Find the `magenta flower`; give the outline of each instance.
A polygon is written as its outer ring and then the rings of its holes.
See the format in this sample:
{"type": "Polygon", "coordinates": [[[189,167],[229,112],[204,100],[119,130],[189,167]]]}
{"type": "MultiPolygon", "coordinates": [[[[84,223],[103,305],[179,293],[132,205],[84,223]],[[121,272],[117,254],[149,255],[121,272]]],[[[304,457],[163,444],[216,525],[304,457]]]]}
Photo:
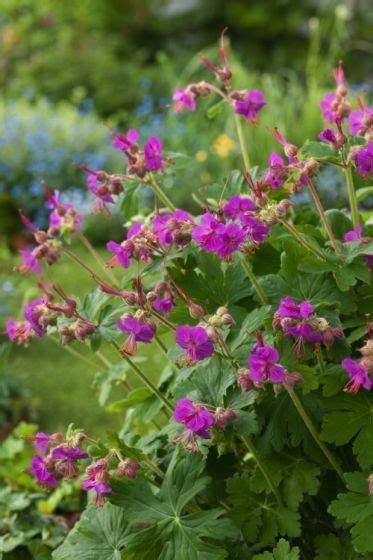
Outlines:
{"type": "Polygon", "coordinates": [[[192,111],[196,111],[197,105],[195,101],[195,97],[192,93],[187,91],[180,88],[177,88],[174,93],[172,99],[176,102],[173,106],[174,111],[178,112],[182,112],[186,108],[192,111]]]}
{"type": "Polygon", "coordinates": [[[200,327],[181,326],[176,329],[176,343],[186,351],[182,354],[187,358],[187,365],[191,366],[197,362],[205,359],[211,356],[214,350],[213,344],[209,340],[208,334],[204,328],[200,327]]]}
{"type": "Polygon", "coordinates": [[[239,100],[235,101],[235,113],[243,116],[247,119],[249,123],[253,123],[256,120],[258,112],[267,104],[264,100],[263,93],[259,90],[254,90],[247,92],[245,100],[239,100]]]}
{"type": "Polygon", "coordinates": [[[332,93],[327,93],[319,104],[323,115],[323,117],[326,121],[331,123],[335,123],[337,119],[337,115],[335,109],[336,96],[332,93]]]}
{"type": "Polygon", "coordinates": [[[48,189],[44,190],[47,200],[45,207],[52,210],[49,219],[49,235],[62,235],[65,233],[74,233],[80,229],[83,223],[83,217],[77,213],[71,204],[62,204],[60,192],[55,189],[53,196],[48,189]]]}
{"type": "Polygon", "coordinates": [[[267,174],[265,180],[274,190],[282,187],[286,179],[287,173],[287,168],[283,159],[275,151],[270,154],[268,165],[269,163],[269,169],[267,174]]]}
{"type": "Polygon", "coordinates": [[[207,432],[212,426],[214,422],[213,415],[202,405],[196,405],[186,398],[181,398],[177,404],[173,416],[174,419],[177,423],[182,424],[191,432],[205,439],[211,439],[211,435],[207,432]]]}
{"type": "Polygon", "coordinates": [[[323,342],[323,335],[319,332],[315,332],[311,325],[303,323],[296,325],[285,325],[285,337],[290,338],[294,337],[297,338],[296,347],[302,347],[304,343],[309,343],[314,344],[323,342]]]}
{"type": "Polygon", "coordinates": [[[116,324],[120,330],[128,335],[128,337],[121,347],[121,351],[131,356],[137,353],[137,342],[141,342],[148,345],[152,340],[155,334],[155,328],[153,324],[146,323],[142,323],[137,319],[133,317],[127,317],[121,320],[117,320],[116,324]]]}
{"type": "Polygon", "coordinates": [[[105,210],[110,216],[110,213],[106,207],[106,204],[114,204],[115,202],[109,191],[108,187],[104,184],[100,184],[98,180],[97,175],[93,174],[89,174],[87,178],[87,186],[89,190],[98,200],[97,209],[98,211],[105,210]]]}
{"type": "Polygon", "coordinates": [[[355,161],[358,169],[359,174],[362,176],[368,175],[373,173],[373,142],[369,142],[367,148],[360,151],[356,153],[355,157],[355,161]]]}
{"type": "Polygon", "coordinates": [[[157,171],[163,168],[163,164],[162,151],[163,147],[161,141],[157,137],[153,136],[146,143],[144,147],[145,162],[148,170],[151,171],[157,171]]]}
{"type": "Polygon", "coordinates": [[[137,143],[140,135],[136,130],[131,129],[125,134],[120,134],[116,136],[111,145],[116,149],[125,153],[129,151],[132,146],[137,143]]]}
{"type": "Polygon", "coordinates": [[[351,112],[348,118],[350,131],[350,134],[354,136],[363,136],[367,133],[373,132],[373,109],[369,108],[362,107],[362,110],[355,110],[351,112]]]}
{"type": "Polygon", "coordinates": [[[216,252],[219,257],[224,260],[230,257],[239,247],[243,242],[245,238],[245,235],[241,228],[236,224],[230,224],[226,225],[220,224],[216,231],[217,235],[217,247],[216,252]]]}
{"type": "Polygon", "coordinates": [[[53,441],[53,438],[43,432],[38,432],[34,438],[34,443],[36,450],[43,454],[47,452],[49,444],[53,441]]]}
{"type": "Polygon", "coordinates": [[[17,322],[11,317],[7,322],[6,326],[6,330],[8,337],[10,341],[14,341],[18,344],[28,344],[32,338],[33,330],[30,325],[27,321],[23,321],[17,322]]]}
{"type": "Polygon", "coordinates": [[[174,232],[180,231],[184,224],[193,222],[192,221],[188,213],[182,210],[176,210],[173,214],[157,215],[152,221],[153,228],[159,243],[162,245],[171,245],[174,241],[174,232]]]}
{"type": "Polygon", "coordinates": [[[255,211],[255,206],[253,202],[250,198],[244,198],[234,195],[229,200],[224,207],[224,212],[227,217],[233,220],[239,219],[245,212],[251,211],[255,211]]]}
{"type": "Polygon", "coordinates": [[[255,344],[252,353],[248,358],[248,363],[250,370],[250,379],[257,383],[262,383],[267,380],[275,384],[284,382],[286,371],[281,365],[277,363],[279,359],[279,355],[276,349],[272,347],[260,344],[255,344]]]}
{"type": "Polygon", "coordinates": [[[333,130],[329,128],[327,128],[323,130],[318,134],[319,141],[320,140],[323,142],[334,144],[338,141],[333,130]]]}
{"type": "Polygon", "coordinates": [[[362,365],[349,358],[342,360],[342,366],[347,372],[350,378],[345,387],[344,391],[348,392],[357,393],[362,386],[368,391],[372,391],[372,382],[369,377],[368,372],[362,365]]]}
{"type": "Polygon", "coordinates": [[[296,304],[293,299],[289,297],[281,298],[279,309],[278,307],[277,314],[282,318],[287,318],[299,320],[310,317],[314,313],[314,309],[312,305],[308,301],[304,301],[299,305],[296,304]]]}
{"type": "Polygon", "coordinates": [[[45,303],[43,299],[39,299],[37,300],[33,300],[30,304],[26,304],[24,310],[24,314],[25,318],[28,322],[33,331],[41,338],[48,332],[46,327],[48,323],[46,314],[49,310],[45,307],[45,303]]]}
{"type": "Polygon", "coordinates": [[[113,254],[114,256],[107,265],[109,268],[118,264],[122,266],[122,267],[126,269],[130,267],[132,254],[131,246],[125,242],[123,244],[119,244],[113,241],[109,241],[106,245],[107,250],[113,254]]]}
{"type": "Polygon", "coordinates": [[[269,232],[268,227],[263,225],[256,219],[252,217],[248,216],[242,216],[242,223],[244,227],[243,229],[244,235],[248,238],[250,242],[257,243],[261,243],[265,241],[269,232]]]}
{"type": "Polygon", "coordinates": [[[19,252],[22,258],[22,264],[15,269],[21,273],[27,273],[31,271],[38,275],[41,274],[41,269],[38,262],[34,257],[31,251],[26,249],[24,250],[20,250],[19,252]]]}
{"type": "Polygon", "coordinates": [[[361,240],[362,236],[362,226],[359,224],[357,224],[356,228],[345,233],[344,236],[343,241],[346,242],[351,242],[361,240]]]}
{"type": "Polygon", "coordinates": [[[202,247],[205,252],[215,252],[218,246],[218,242],[217,231],[220,226],[220,224],[212,214],[208,213],[201,216],[201,226],[195,226],[192,232],[192,238],[196,243],[202,247]]]}
{"type": "Polygon", "coordinates": [[[42,485],[46,485],[52,487],[57,487],[57,481],[53,473],[53,463],[48,459],[43,458],[38,455],[35,455],[32,460],[31,465],[32,470],[35,477],[38,483],[42,485]]]}
{"type": "Polygon", "coordinates": [[[107,471],[107,461],[104,459],[102,459],[87,467],[86,471],[87,475],[87,478],[81,481],[82,486],[85,491],[94,490],[96,494],[95,503],[98,507],[102,507],[104,504],[104,495],[113,493],[112,488],[108,485],[109,479],[109,475],[107,471]]]}
{"type": "Polygon", "coordinates": [[[175,307],[175,303],[173,298],[172,295],[171,295],[162,299],[158,299],[153,302],[153,306],[157,311],[161,311],[165,316],[168,316],[173,308],[175,307]]]}

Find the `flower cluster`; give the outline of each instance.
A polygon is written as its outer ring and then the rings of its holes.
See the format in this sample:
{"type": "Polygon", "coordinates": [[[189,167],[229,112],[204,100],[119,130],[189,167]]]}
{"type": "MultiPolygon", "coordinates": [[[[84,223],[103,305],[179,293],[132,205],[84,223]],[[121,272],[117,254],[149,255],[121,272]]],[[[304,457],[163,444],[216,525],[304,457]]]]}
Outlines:
{"type": "Polygon", "coordinates": [[[112,145],[116,149],[122,152],[127,157],[127,175],[136,175],[142,179],[149,173],[162,170],[164,166],[165,160],[162,155],[163,147],[161,142],[156,136],[149,137],[142,150],[138,142],[140,135],[136,130],[131,129],[125,134],[116,135],[112,145]]]}
{"type": "Polygon", "coordinates": [[[313,307],[310,302],[306,301],[301,302],[298,306],[291,297],[286,297],[281,300],[280,305],[275,314],[273,324],[274,329],[282,329],[286,338],[293,338],[296,340],[294,345],[298,358],[302,356],[305,343],[316,344],[323,344],[328,347],[332,346],[335,339],[343,336],[342,329],[331,327],[328,321],[324,318],[317,317],[313,307]]]}
{"type": "Polygon", "coordinates": [[[195,111],[197,107],[196,101],[201,97],[207,97],[213,92],[217,93],[229,104],[234,108],[235,114],[243,116],[249,124],[255,125],[258,121],[258,114],[261,109],[266,106],[263,93],[259,90],[232,90],[231,85],[232,72],[229,68],[226,50],[224,43],[224,37],[226,30],[225,28],[221,35],[221,45],[220,52],[222,63],[222,68],[218,67],[205,57],[201,58],[205,65],[215,76],[218,82],[224,85],[224,92],[213,85],[205,81],[189,84],[185,89],[177,88],[173,95],[173,99],[174,103],[173,108],[176,112],[181,112],[185,108],[191,111],[195,111]]]}
{"type": "Polygon", "coordinates": [[[265,241],[269,231],[268,227],[259,221],[253,201],[249,198],[240,197],[235,195],[226,203],[221,212],[214,214],[209,212],[201,216],[200,225],[194,226],[192,233],[192,238],[205,252],[212,253],[216,253],[218,257],[225,261],[231,261],[234,253],[239,250],[248,255],[258,249],[259,245],[265,241]]]}
{"type": "Polygon", "coordinates": [[[78,213],[76,211],[71,204],[63,204],[61,201],[61,196],[59,191],[55,190],[53,196],[48,189],[45,189],[45,194],[47,198],[46,208],[50,209],[48,235],[51,237],[69,235],[76,233],[81,227],[83,223],[83,217],[78,213]]]}
{"type": "MultiPolygon", "coordinates": [[[[66,435],[59,433],[48,435],[43,432],[39,432],[30,438],[33,442],[38,453],[33,458],[31,462],[31,470],[38,484],[51,488],[55,488],[60,480],[70,480],[79,477],[83,472],[80,467],[80,461],[90,459],[89,454],[82,449],[83,443],[87,440],[87,436],[80,430],[76,430],[70,427],[66,435]]],[[[100,507],[104,504],[104,496],[113,492],[109,484],[109,471],[111,463],[115,459],[116,467],[114,474],[117,478],[125,477],[130,480],[135,479],[140,465],[137,461],[123,458],[118,450],[111,450],[106,456],[90,463],[86,468],[85,473],[86,477],[81,480],[82,489],[88,492],[92,489],[95,493],[95,504],[100,507]]]]}

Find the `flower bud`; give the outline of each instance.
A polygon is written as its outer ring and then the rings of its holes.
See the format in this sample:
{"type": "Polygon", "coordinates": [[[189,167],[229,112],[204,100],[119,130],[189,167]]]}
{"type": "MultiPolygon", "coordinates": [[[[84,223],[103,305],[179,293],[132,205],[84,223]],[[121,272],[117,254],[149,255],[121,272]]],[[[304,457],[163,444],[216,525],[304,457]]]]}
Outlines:
{"type": "Polygon", "coordinates": [[[96,329],[96,327],[93,323],[88,323],[79,319],[78,319],[77,323],[76,321],[74,332],[75,330],[75,337],[79,340],[84,341],[86,337],[94,333],[96,329]]]}
{"type": "Polygon", "coordinates": [[[151,303],[155,301],[157,298],[158,297],[155,291],[151,291],[147,293],[146,296],[147,301],[151,303]]]}
{"type": "Polygon", "coordinates": [[[208,332],[209,340],[212,342],[217,342],[219,339],[219,335],[215,327],[213,326],[207,326],[206,329],[207,334],[208,332]]]}
{"type": "Polygon", "coordinates": [[[303,381],[302,376],[298,373],[297,372],[291,373],[286,372],[285,376],[284,385],[292,389],[297,384],[302,382],[303,381]]]}
{"type": "Polygon", "coordinates": [[[214,427],[217,429],[221,429],[226,428],[229,422],[234,420],[237,418],[236,414],[233,410],[229,409],[225,409],[218,407],[217,408],[214,417],[214,427]]]}
{"type": "Polygon", "coordinates": [[[228,309],[225,307],[219,307],[216,312],[216,315],[221,316],[221,317],[227,313],[228,313],[228,309]]]}
{"type": "Polygon", "coordinates": [[[204,317],[205,313],[203,309],[200,305],[193,303],[191,303],[188,308],[191,318],[200,320],[201,319],[204,317]]]}
{"type": "Polygon", "coordinates": [[[240,368],[237,372],[238,376],[237,382],[240,387],[242,392],[247,392],[253,387],[253,383],[251,379],[250,378],[250,372],[248,369],[244,368],[240,368]]]}
{"type": "Polygon", "coordinates": [[[115,476],[120,477],[125,477],[129,479],[135,479],[137,474],[137,471],[140,467],[140,463],[136,462],[138,461],[133,461],[129,459],[125,459],[125,460],[120,461],[117,468],[115,472],[115,476]]]}
{"type": "Polygon", "coordinates": [[[223,325],[230,325],[234,323],[234,319],[233,318],[229,313],[225,313],[222,317],[222,321],[223,325]]]}
{"type": "Polygon", "coordinates": [[[284,145],[284,151],[285,155],[289,158],[296,157],[298,150],[297,146],[288,143],[284,145]]]}

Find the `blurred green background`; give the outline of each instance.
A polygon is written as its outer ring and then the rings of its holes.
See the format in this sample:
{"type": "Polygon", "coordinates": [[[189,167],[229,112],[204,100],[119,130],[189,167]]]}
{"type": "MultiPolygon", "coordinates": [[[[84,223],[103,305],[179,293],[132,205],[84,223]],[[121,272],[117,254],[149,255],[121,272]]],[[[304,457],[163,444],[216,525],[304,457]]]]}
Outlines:
{"type": "MultiPolygon", "coordinates": [[[[83,176],[73,163],[81,163],[95,169],[122,170],[124,160],[111,147],[110,130],[139,129],[144,137],[155,134],[161,138],[167,150],[187,154],[190,165],[165,178],[164,187],[177,204],[193,209],[190,192],[203,192],[228,171],[241,165],[230,112],[223,111],[211,120],[207,111],[215,101],[201,102],[197,112],[177,115],[168,109],[174,88],[207,77],[197,55],[200,51],[218,63],[217,40],[222,29],[228,25],[229,56],[236,88],[261,88],[268,103],[259,128],[248,127],[247,134],[254,165],[265,166],[270,150],[276,147],[267,129],[277,125],[290,141],[301,145],[306,138],[315,138],[322,126],[318,102],[326,91],[332,87],[331,70],[339,59],[344,60],[350,86],[356,93],[372,91],[370,76],[372,13],[369,0],[330,1],[326,0],[157,0],[81,0],[74,2],[22,0],[2,0],[0,7],[0,240],[0,330],[10,314],[20,318],[22,301],[33,294],[34,277],[23,278],[11,273],[18,258],[15,251],[26,242],[17,215],[20,207],[42,228],[46,219],[40,181],[45,180],[50,189],[58,188],[86,215],[91,210],[83,176]]],[[[94,371],[51,342],[38,342],[27,349],[9,348],[2,336],[1,371],[3,386],[0,391],[0,400],[5,408],[18,390],[27,391],[31,412],[46,430],[54,430],[72,421],[93,430],[118,425],[121,419],[99,408],[91,385],[94,371]]],[[[102,243],[110,238],[121,238],[123,218],[115,215],[109,220],[103,216],[87,217],[86,234],[106,259],[102,243]]],[[[79,296],[90,288],[89,280],[65,263],[60,263],[49,272],[68,291],[79,296]]],[[[339,177],[326,171],[319,181],[325,202],[344,206],[338,194],[339,177]]],[[[153,360],[143,366],[151,371],[158,369],[153,360]]],[[[150,203],[144,191],[144,199],[137,202],[141,207],[150,203]]]]}

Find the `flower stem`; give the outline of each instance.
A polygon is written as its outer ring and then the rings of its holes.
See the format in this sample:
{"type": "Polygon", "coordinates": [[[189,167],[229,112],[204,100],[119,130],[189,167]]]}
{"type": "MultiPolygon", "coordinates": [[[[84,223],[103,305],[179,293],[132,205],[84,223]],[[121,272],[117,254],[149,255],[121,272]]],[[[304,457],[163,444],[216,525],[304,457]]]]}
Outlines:
{"type": "Polygon", "coordinates": [[[344,171],[346,179],[348,191],[351,213],[352,220],[354,228],[359,224],[359,216],[358,207],[355,188],[354,187],[352,172],[351,166],[345,166],[344,171]]]}
{"type": "Polygon", "coordinates": [[[75,350],[67,345],[61,344],[59,342],[54,336],[50,336],[49,339],[51,340],[58,346],[73,356],[80,359],[80,360],[84,362],[91,367],[93,367],[97,370],[100,367],[99,364],[95,363],[84,356],[79,352],[75,350]]]}
{"type": "Polygon", "coordinates": [[[167,196],[162,189],[155,180],[151,174],[149,174],[149,183],[155,195],[156,196],[162,201],[166,208],[167,206],[171,212],[175,212],[176,208],[171,201],[167,196]]]}
{"type": "Polygon", "coordinates": [[[326,217],[325,212],[320,199],[316,191],[316,190],[307,174],[305,174],[306,181],[310,192],[321,218],[335,252],[339,252],[340,251],[337,245],[334,235],[328,222],[326,217]]]}
{"type": "Polygon", "coordinates": [[[263,304],[267,304],[268,303],[268,299],[251,269],[245,259],[241,260],[241,264],[247,275],[253,285],[256,292],[260,300],[263,304]]]}
{"type": "Polygon", "coordinates": [[[322,258],[324,261],[326,260],[324,256],[313,244],[309,243],[299,231],[291,224],[284,219],[279,219],[280,223],[282,223],[286,229],[291,232],[304,247],[318,257],[322,258]]]}
{"type": "Polygon", "coordinates": [[[325,366],[322,351],[321,347],[320,349],[317,353],[317,359],[321,374],[325,374],[325,366]]]}
{"type": "Polygon", "coordinates": [[[99,265],[103,270],[111,282],[113,282],[117,287],[118,283],[112,272],[106,267],[106,265],[104,261],[98,253],[84,234],[80,231],[78,231],[77,234],[78,237],[94,258],[99,265]]]}
{"type": "Polygon", "coordinates": [[[244,134],[244,130],[243,130],[241,117],[239,115],[235,115],[235,122],[241,151],[244,162],[245,171],[249,171],[251,167],[251,164],[247,147],[244,134]]]}
{"type": "Polygon", "coordinates": [[[320,437],[312,421],[305,410],[299,398],[293,389],[286,387],[289,395],[294,405],[314,440],[342,481],[344,482],[344,476],[343,472],[336,459],[325,444],[320,440],[320,437]]]}
{"type": "Polygon", "coordinates": [[[145,386],[147,386],[153,394],[155,394],[168,410],[172,412],[173,411],[173,407],[171,403],[158,389],[146,375],[126,354],[122,353],[118,345],[114,342],[112,342],[113,345],[121,355],[124,360],[130,365],[132,369],[141,380],[145,386]]]}
{"type": "Polygon", "coordinates": [[[276,498],[277,501],[280,506],[283,506],[282,498],[278,490],[275,486],[273,481],[266,467],[262,458],[253,443],[251,438],[247,435],[241,437],[243,443],[247,449],[252,455],[258,466],[270,489],[276,498]]]}
{"type": "Polygon", "coordinates": [[[163,480],[165,477],[165,475],[162,470],[157,467],[150,458],[147,457],[143,459],[143,460],[155,474],[157,474],[158,477],[163,480]]]}

